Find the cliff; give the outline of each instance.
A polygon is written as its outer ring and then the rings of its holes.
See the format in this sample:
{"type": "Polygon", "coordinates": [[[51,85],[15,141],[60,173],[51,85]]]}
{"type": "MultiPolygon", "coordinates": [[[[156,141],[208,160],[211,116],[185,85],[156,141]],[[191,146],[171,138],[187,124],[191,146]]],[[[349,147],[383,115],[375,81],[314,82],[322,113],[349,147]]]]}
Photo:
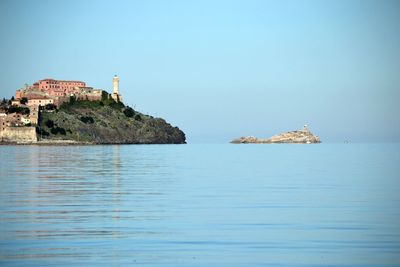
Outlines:
{"type": "Polygon", "coordinates": [[[38,134],[40,141],[45,142],[60,140],[70,140],[84,143],[107,144],[181,144],[186,143],[185,134],[178,128],[172,126],[164,120],[140,113],[120,103],[112,101],[75,101],[63,104],[58,110],[50,110],[41,112],[41,116],[38,129],[38,134]]]}
{"type": "Polygon", "coordinates": [[[263,144],[284,143],[298,143],[302,144],[319,143],[321,142],[319,137],[311,133],[307,127],[304,127],[303,129],[295,131],[291,131],[279,134],[266,139],[263,139],[251,136],[247,137],[241,137],[230,142],[236,144],[257,143],[263,144]]]}

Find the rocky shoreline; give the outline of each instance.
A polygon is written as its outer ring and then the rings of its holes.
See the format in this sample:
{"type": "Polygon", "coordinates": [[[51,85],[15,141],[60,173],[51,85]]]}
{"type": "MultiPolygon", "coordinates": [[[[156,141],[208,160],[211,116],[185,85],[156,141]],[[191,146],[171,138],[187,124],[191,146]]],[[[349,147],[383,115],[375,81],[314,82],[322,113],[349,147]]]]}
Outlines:
{"type": "Polygon", "coordinates": [[[322,143],[319,137],[311,133],[307,126],[304,126],[304,128],[300,130],[285,132],[265,139],[252,136],[242,137],[233,140],[229,143],[238,144],[311,144],[322,143]]]}

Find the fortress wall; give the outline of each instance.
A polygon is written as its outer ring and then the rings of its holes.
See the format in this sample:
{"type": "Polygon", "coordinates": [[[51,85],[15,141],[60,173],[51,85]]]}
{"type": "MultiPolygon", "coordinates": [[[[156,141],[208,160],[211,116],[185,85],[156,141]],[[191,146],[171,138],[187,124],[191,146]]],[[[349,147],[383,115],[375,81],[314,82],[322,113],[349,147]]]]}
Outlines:
{"type": "Polygon", "coordinates": [[[37,138],[36,129],[35,127],[7,127],[2,131],[0,133],[0,137],[2,142],[15,142],[19,143],[32,142],[37,142],[37,138]]]}

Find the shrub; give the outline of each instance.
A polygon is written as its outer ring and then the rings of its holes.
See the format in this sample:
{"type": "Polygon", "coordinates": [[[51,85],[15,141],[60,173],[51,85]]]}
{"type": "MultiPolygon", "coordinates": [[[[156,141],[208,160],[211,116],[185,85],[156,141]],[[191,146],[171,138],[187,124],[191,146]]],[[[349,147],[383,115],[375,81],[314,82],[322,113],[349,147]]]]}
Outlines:
{"type": "Polygon", "coordinates": [[[53,128],[54,126],[54,122],[52,120],[48,119],[45,123],[45,125],[49,128],[53,128]]]}
{"type": "Polygon", "coordinates": [[[94,119],[92,117],[88,116],[84,116],[80,117],[80,120],[84,123],[88,124],[89,123],[94,123],[94,119]]]}
{"type": "Polygon", "coordinates": [[[57,135],[59,133],[62,135],[66,135],[66,130],[63,128],[57,127],[53,127],[55,128],[51,128],[50,132],[55,135],[57,135]]]}
{"type": "Polygon", "coordinates": [[[56,128],[51,128],[50,132],[55,135],[58,133],[58,129],[56,128]]]}
{"type": "Polygon", "coordinates": [[[57,127],[58,131],[61,135],[66,135],[66,130],[63,128],[57,127]]]}
{"type": "Polygon", "coordinates": [[[128,107],[122,112],[124,113],[126,117],[133,117],[135,115],[135,111],[130,107],[128,107]]]}
{"type": "Polygon", "coordinates": [[[49,136],[50,134],[46,131],[43,129],[41,129],[37,132],[42,136],[49,136]]]}
{"type": "Polygon", "coordinates": [[[142,116],[141,118],[140,114],[136,114],[134,117],[134,119],[138,121],[142,121],[142,116]]]}
{"type": "Polygon", "coordinates": [[[110,102],[109,106],[114,109],[119,110],[120,110],[125,107],[123,103],[121,102],[117,102],[114,101],[110,102]]]}

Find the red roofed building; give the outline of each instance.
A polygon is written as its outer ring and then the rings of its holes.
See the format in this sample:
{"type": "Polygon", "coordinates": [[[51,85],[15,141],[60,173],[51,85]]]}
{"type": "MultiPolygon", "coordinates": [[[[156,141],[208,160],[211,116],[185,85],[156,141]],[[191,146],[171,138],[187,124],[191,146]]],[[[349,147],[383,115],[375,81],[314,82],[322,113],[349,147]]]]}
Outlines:
{"type": "MultiPolygon", "coordinates": [[[[85,82],[73,80],[69,81],[65,80],[57,80],[48,78],[48,79],[39,80],[31,85],[27,85],[23,88],[16,90],[15,99],[19,100],[26,97],[29,100],[28,105],[33,104],[43,106],[50,103],[58,106],[65,102],[69,102],[71,96],[81,100],[98,101],[102,100],[103,90],[101,89],[95,89],[91,87],[87,87],[85,82]]],[[[119,96],[117,101],[121,101],[121,95],[119,94],[118,85],[116,90],[114,85],[114,95],[119,96]]],[[[114,77],[114,79],[120,79],[115,77],[114,77]]]]}
{"type": "Polygon", "coordinates": [[[43,92],[47,92],[50,96],[63,96],[73,94],[79,92],[79,89],[86,86],[85,82],[79,81],[53,80],[55,79],[45,79],[39,81],[33,85],[33,87],[37,87],[38,90],[43,92]]]}

